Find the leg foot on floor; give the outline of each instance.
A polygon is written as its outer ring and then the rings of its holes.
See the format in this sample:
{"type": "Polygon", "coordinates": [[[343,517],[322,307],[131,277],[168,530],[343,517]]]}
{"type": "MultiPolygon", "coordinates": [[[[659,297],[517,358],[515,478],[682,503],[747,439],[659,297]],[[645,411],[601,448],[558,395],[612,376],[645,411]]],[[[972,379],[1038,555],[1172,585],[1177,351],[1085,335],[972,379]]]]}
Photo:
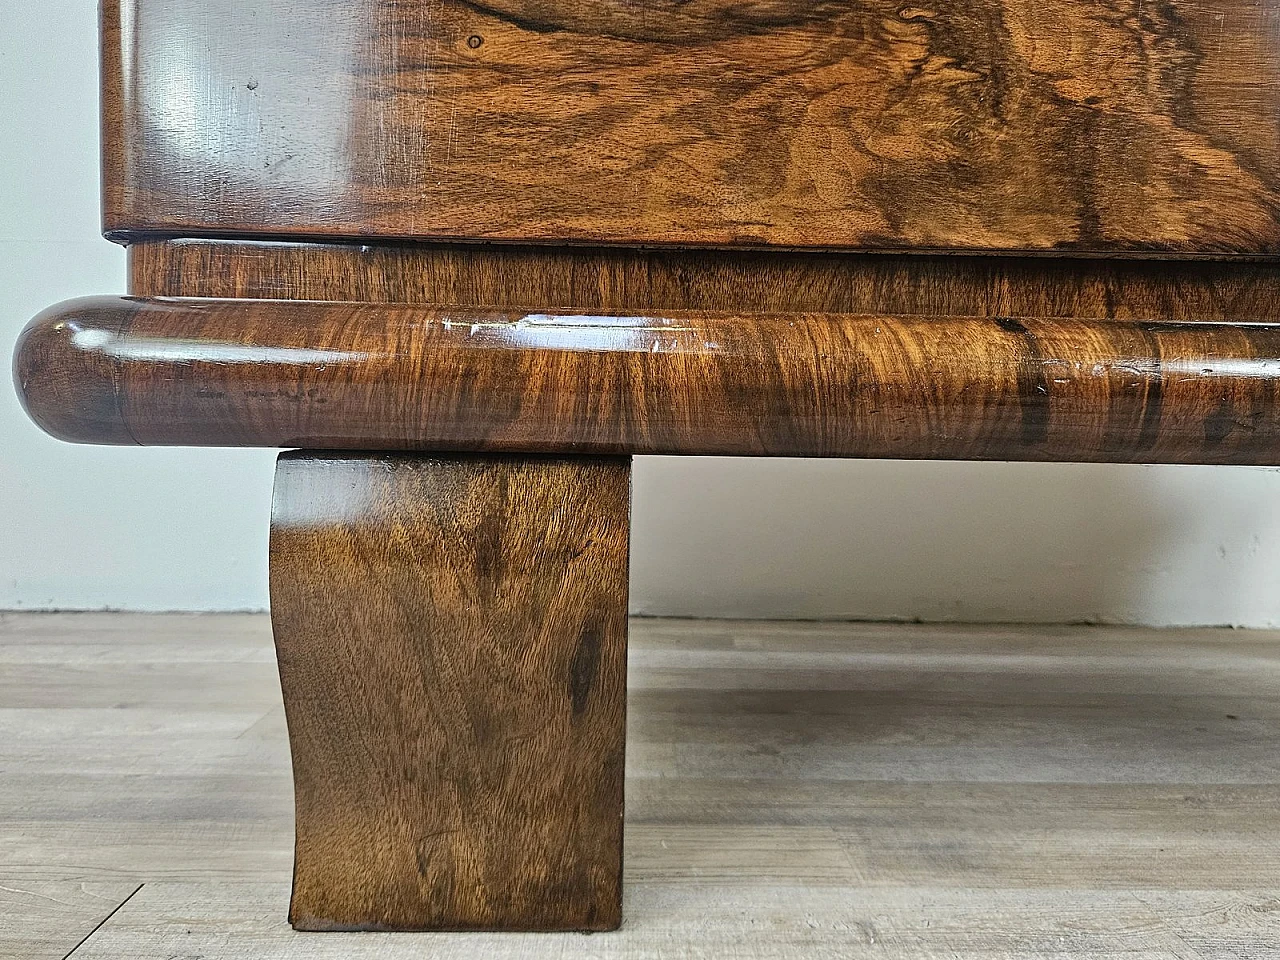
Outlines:
{"type": "Polygon", "coordinates": [[[294,764],[298,832],[291,923],[303,930],[606,930],[620,923],[628,540],[630,467],[627,459],[296,453],[283,454],[278,464],[271,536],[272,615],[294,764]]]}

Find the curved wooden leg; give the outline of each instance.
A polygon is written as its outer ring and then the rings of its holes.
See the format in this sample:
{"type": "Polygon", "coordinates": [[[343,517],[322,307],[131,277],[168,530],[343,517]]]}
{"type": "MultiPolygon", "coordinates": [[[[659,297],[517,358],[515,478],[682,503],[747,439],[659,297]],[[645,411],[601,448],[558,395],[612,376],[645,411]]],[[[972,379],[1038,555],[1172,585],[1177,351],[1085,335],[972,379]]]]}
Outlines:
{"type": "Polygon", "coordinates": [[[298,831],[291,923],[303,930],[605,930],[620,923],[629,495],[628,459],[318,454],[286,452],[278,462],[271,540],[273,620],[294,763],[298,831]]]}

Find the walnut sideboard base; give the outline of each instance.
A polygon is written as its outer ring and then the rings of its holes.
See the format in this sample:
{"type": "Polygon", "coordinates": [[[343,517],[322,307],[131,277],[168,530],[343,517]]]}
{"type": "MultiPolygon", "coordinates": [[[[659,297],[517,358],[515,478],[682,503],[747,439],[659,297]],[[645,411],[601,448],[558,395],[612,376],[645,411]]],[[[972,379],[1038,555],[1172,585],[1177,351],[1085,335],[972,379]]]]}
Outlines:
{"type": "Polygon", "coordinates": [[[130,295],[62,303],[31,321],[15,352],[17,389],[32,418],[52,435],[77,442],[302,448],[279,459],[271,536],[272,611],[294,766],[298,826],[291,922],[302,930],[608,930],[620,924],[630,456],[642,454],[825,456],[1276,465],[1280,460],[1280,267],[1272,263],[936,257],[153,240],[132,246],[130,295]]]}
{"type": "Polygon", "coordinates": [[[270,537],[272,615],[294,763],[297,821],[296,858],[290,921],[302,930],[609,930],[621,923],[621,893],[630,463],[624,458],[366,456],[299,452],[280,456],[270,537]]]}

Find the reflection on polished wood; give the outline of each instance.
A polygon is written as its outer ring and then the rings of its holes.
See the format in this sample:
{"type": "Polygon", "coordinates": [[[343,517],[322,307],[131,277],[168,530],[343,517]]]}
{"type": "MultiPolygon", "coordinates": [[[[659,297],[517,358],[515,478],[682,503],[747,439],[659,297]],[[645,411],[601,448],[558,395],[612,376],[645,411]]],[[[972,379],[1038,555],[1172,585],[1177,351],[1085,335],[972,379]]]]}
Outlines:
{"type": "Polygon", "coordinates": [[[562,453],[776,455],[1274,464],[1280,451],[1280,324],[1043,318],[669,312],[634,315],[363,303],[238,300],[89,298],[53,307],[32,322],[19,343],[15,373],[29,413],[50,434],[83,442],[562,453]]]}
{"type": "MultiPolygon", "coordinates": [[[[938,0],[102,0],[104,219],[110,237],[131,244],[131,294],[62,303],[33,320],[18,342],[14,374],[28,413],[51,435],[80,442],[310,447],[280,459],[271,540],[273,618],[295,769],[297,844],[291,920],[301,929],[613,929],[620,921],[629,454],[707,454],[1276,464],[1280,455],[1280,265],[1280,0],[938,0]],[[1147,262],[920,256],[928,252],[1148,256],[1147,262]],[[532,244],[485,250],[477,241],[532,244]]],[[[801,880],[844,885],[827,897],[793,936],[836,955],[869,921],[850,912],[903,843],[877,849],[864,821],[803,835],[801,880]]],[[[838,758],[793,756],[764,739],[767,788],[739,796],[739,810],[781,809],[807,769],[837,770],[838,758]]],[[[667,736],[718,810],[743,770],[667,736]]],[[[716,955],[780,921],[772,895],[741,899],[716,955]]],[[[664,903],[701,926],[730,900],[664,903]]],[[[981,927],[959,907],[941,952],[981,927]]],[[[921,859],[932,885],[951,859],[933,850],[921,859]]],[[[716,670],[693,679],[715,710],[716,670]]],[[[810,688],[866,676],[865,663],[810,688]]],[[[687,822],[695,849],[709,820],[687,822]]],[[[720,700],[744,701],[739,676],[720,700]]],[[[782,740],[814,739],[797,725],[782,740]]]]}
{"type": "Polygon", "coordinates": [[[966,316],[1059,316],[1181,320],[1280,320],[1280,265],[1234,261],[1186,261],[938,256],[606,248],[502,245],[295,243],[184,239],[136,243],[129,247],[130,293],[139,296],[345,300],[595,311],[689,310],[758,313],[843,313],[966,316]]]}
{"type": "Polygon", "coordinates": [[[1280,49],[1275,42],[1280,6],[1275,0],[1110,4],[1078,0],[948,0],[922,5],[893,0],[783,0],[749,4],[720,0],[675,4],[652,0],[302,0],[284,5],[270,0],[106,0],[103,10],[106,226],[117,237],[210,234],[433,238],[806,247],[1261,254],[1280,253],[1280,49]]]}
{"type": "Polygon", "coordinates": [[[630,466],[625,459],[369,456],[283,454],[278,465],[271,534],[272,614],[292,750],[297,807],[297,835],[291,922],[303,930],[435,929],[606,930],[620,923],[630,466]]]}

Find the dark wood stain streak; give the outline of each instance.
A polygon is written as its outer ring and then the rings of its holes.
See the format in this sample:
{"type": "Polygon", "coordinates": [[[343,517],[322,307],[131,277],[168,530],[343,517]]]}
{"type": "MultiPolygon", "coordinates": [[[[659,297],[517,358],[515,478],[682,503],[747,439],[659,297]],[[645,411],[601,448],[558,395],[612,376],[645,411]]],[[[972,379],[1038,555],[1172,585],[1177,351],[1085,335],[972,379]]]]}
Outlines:
{"type": "Polygon", "coordinates": [[[1230,397],[1224,395],[1219,404],[1205,419],[1205,448],[1213,448],[1219,446],[1228,438],[1235,426],[1236,413],[1232,405],[1230,397]]]}
{"type": "MultiPolygon", "coordinates": [[[[28,408],[49,433],[76,441],[108,442],[125,432],[140,443],[285,447],[571,453],[824,456],[1233,463],[1274,463],[1280,441],[1280,325],[1216,322],[1195,324],[1028,317],[994,323],[988,318],[825,314],[735,314],[681,311],[629,315],[334,302],[93,298],[57,306],[36,319],[21,340],[17,362],[28,408]],[[75,391],[112,389],[93,380],[113,364],[119,369],[123,425],[84,416],[75,391]],[[1255,429],[1206,446],[1206,425],[1227,395],[1235,420],[1263,411],[1255,429]],[[111,338],[122,313],[131,316],[127,337],[111,338]]],[[[471,550],[476,570],[496,572],[479,529],[481,544],[471,550]]]]}
{"type": "Polygon", "coordinates": [[[483,513],[471,536],[475,570],[475,583],[481,599],[486,602],[493,602],[506,574],[505,567],[507,560],[505,556],[507,518],[505,510],[509,500],[506,476],[498,476],[495,481],[497,486],[493,502],[482,507],[483,513]]]}
{"type": "MultiPolygon", "coordinates": [[[[1141,424],[1136,444],[1138,451],[1152,450],[1156,445],[1160,437],[1164,400],[1164,377],[1162,369],[1160,331],[1155,324],[1140,325],[1141,334],[1147,349],[1145,360],[1146,368],[1143,372],[1145,394],[1142,406],[1141,424]]],[[[1205,419],[1206,423],[1215,414],[1209,414],[1205,419]]]]}
{"type": "Polygon", "coordinates": [[[1043,444],[1048,437],[1051,411],[1049,378],[1046,374],[1045,361],[1035,334],[1019,321],[1010,317],[998,317],[995,322],[1002,331],[1015,334],[1021,338],[1025,347],[1025,355],[1018,368],[1018,391],[1022,420],[1022,442],[1029,446],[1043,444]]]}
{"type": "Polygon", "coordinates": [[[620,922],[629,498],[629,464],[623,459],[289,454],[278,465],[271,540],[272,613],[293,756],[297,814],[296,862],[290,919],[301,930],[503,929],[508,930],[606,930],[620,922]],[[497,513],[504,565],[480,570],[469,560],[478,528],[497,513]]]}
{"type": "Polygon", "coordinates": [[[1275,0],[1225,0],[1207,7],[1187,0],[943,0],[934,4],[896,0],[782,0],[745,4],[727,0],[376,0],[348,6],[305,0],[282,9],[266,0],[211,7],[202,0],[106,0],[103,10],[105,221],[111,235],[258,235],[869,249],[1269,255],[1280,253],[1280,137],[1274,107],[1280,77],[1275,0]],[[300,40],[321,30],[325,44],[300,40]]]}
{"type": "Polygon", "coordinates": [[[585,712],[600,664],[602,637],[597,624],[589,623],[583,630],[570,664],[569,677],[569,691],[573,714],[576,718],[585,712]]]}

